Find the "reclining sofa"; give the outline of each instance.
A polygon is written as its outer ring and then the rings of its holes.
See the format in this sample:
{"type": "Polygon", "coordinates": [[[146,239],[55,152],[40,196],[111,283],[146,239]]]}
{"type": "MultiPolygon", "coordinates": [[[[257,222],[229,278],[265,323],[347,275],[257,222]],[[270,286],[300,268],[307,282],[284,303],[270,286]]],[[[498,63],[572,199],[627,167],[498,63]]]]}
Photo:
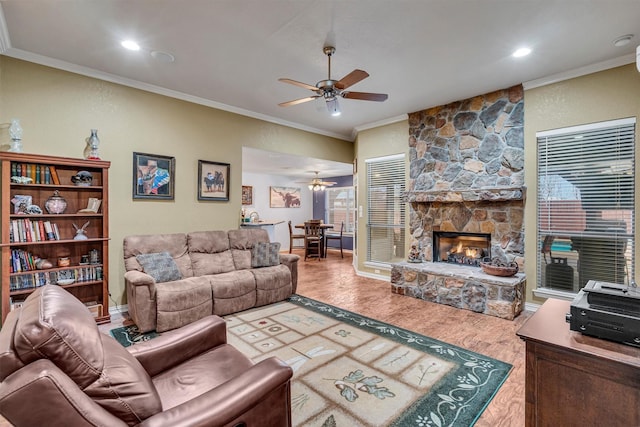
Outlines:
{"type": "Polygon", "coordinates": [[[220,316],[284,300],[296,292],[298,254],[279,254],[280,243],[270,243],[266,229],[239,229],[226,231],[208,231],[184,233],[126,236],[123,241],[126,291],[129,313],[141,332],[156,331],[161,332],[184,326],[208,315],[214,314],[220,316]]]}

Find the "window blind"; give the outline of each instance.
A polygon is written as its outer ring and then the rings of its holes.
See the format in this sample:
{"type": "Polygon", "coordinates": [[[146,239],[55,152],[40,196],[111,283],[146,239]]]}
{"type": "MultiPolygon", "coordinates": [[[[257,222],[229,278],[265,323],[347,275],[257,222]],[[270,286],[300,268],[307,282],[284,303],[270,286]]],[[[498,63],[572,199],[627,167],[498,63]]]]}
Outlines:
{"type": "Polygon", "coordinates": [[[402,199],[405,188],[405,163],[404,154],[366,160],[367,194],[367,261],[385,263],[397,262],[404,259],[405,239],[405,216],[406,206],[402,199]]]}
{"type": "Polygon", "coordinates": [[[589,280],[628,284],[634,278],[635,222],[635,117],[537,133],[538,187],[537,210],[538,237],[539,250],[537,259],[538,275],[538,286],[575,292],[584,287],[589,280]]]}
{"type": "Polygon", "coordinates": [[[355,206],[354,187],[333,187],[326,190],[326,201],[327,223],[334,224],[334,231],[339,232],[341,223],[344,222],[345,226],[344,232],[351,233],[354,231],[355,216],[355,206]]]}

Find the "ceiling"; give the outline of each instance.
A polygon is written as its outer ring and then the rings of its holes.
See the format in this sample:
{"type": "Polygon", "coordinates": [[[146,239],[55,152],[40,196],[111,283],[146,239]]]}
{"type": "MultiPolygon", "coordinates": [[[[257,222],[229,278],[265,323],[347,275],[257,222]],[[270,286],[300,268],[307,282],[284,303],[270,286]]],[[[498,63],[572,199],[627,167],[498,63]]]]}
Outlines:
{"type": "Polygon", "coordinates": [[[317,175],[313,172],[318,172],[317,177],[324,178],[353,175],[353,165],[344,163],[280,153],[268,151],[247,147],[243,147],[242,158],[243,172],[259,173],[264,174],[287,176],[293,178],[301,179],[301,182],[310,182],[317,175]]]}
{"type": "Polygon", "coordinates": [[[308,0],[64,0],[0,0],[0,53],[10,56],[172,96],[253,117],[351,141],[359,130],[396,120],[408,113],[523,83],[557,79],[563,76],[634,62],[636,45],[640,44],[640,1],[636,0],[308,0]],[[332,78],[339,79],[356,68],[366,70],[371,76],[352,86],[349,90],[388,93],[389,99],[383,103],[340,98],[343,115],[334,118],[316,101],[283,108],[276,104],[314,94],[310,90],[277,81],[281,76],[313,85],[327,77],[327,59],[321,50],[325,44],[337,47],[332,60],[332,78]],[[136,39],[143,48],[137,52],[128,51],[119,46],[123,39],[136,39]],[[532,55],[517,59],[510,54],[520,46],[532,47],[532,55]],[[635,34],[627,46],[614,47],[613,40],[625,34],[635,34]],[[175,56],[175,62],[165,62],[163,52],[175,56]]]}

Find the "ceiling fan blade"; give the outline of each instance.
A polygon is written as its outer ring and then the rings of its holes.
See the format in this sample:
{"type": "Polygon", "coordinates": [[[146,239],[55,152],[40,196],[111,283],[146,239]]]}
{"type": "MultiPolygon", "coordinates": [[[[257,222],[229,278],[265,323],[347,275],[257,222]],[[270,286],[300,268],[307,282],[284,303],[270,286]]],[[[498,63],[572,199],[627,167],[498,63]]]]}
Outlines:
{"type": "Polygon", "coordinates": [[[355,92],[344,92],[340,95],[344,98],[351,99],[364,100],[381,102],[388,99],[388,95],[386,94],[375,93],[355,92]]]}
{"type": "Polygon", "coordinates": [[[335,87],[339,89],[343,90],[355,84],[368,77],[369,75],[368,73],[362,70],[356,69],[344,77],[336,83],[335,82],[335,87]]]}
{"type": "Polygon", "coordinates": [[[290,106],[299,104],[313,100],[321,96],[317,95],[315,96],[311,96],[294,100],[280,103],[278,105],[282,107],[290,106]]]}
{"type": "Polygon", "coordinates": [[[279,78],[278,80],[281,82],[287,83],[301,87],[307,89],[314,91],[318,91],[319,90],[317,87],[304,83],[290,79],[286,78],[279,78]]]}

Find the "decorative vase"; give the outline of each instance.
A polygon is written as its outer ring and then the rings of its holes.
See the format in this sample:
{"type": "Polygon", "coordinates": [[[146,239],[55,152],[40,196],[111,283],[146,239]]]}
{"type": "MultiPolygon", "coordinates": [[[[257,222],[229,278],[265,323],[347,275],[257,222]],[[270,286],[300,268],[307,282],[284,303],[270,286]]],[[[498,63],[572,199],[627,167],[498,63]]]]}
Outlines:
{"type": "Polygon", "coordinates": [[[23,130],[20,125],[19,119],[12,119],[10,124],[9,131],[11,139],[11,145],[8,151],[11,152],[22,152],[22,142],[21,144],[23,130]]]}
{"type": "Polygon", "coordinates": [[[90,160],[100,160],[99,151],[98,153],[98,148],[100,141],[97,135],[97,129],[91,129],[91,135],[85,139],[86,143],[86,146],[83,153],[85,159],[90,160]]]}
{"type": "Polygon", "coordinates": [[[48,213],[53,214],[63,214],[67,207],[67,201],[60,195],[58,190],[55,190],[53,195],[47,199],[45,203],[45,207],[48,213]]]}

